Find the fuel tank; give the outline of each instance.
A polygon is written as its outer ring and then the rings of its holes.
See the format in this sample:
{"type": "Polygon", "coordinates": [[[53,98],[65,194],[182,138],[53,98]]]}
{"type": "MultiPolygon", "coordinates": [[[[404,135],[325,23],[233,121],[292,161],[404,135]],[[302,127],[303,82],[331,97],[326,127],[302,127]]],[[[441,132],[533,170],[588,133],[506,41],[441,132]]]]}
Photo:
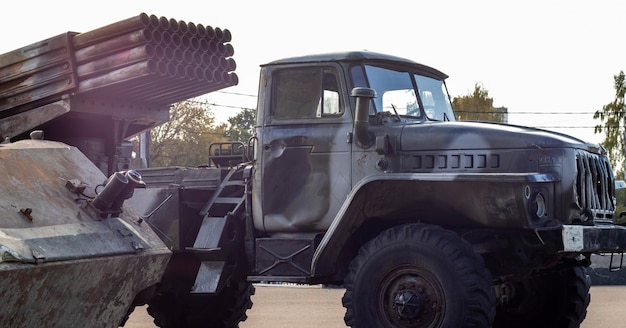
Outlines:
{"type": "MultiPolygon", "coordinates": [[[[118,185],[125,188],[110,189],[109,184],[113,179],[107,177],[76,148],[57,142],[37,140],[25,140],[0,145],[0,327],[118,327],[138,300],[137,295],[149,293],[150,287],[159,282],[171,255],[170,251],[142,218],[121,203],[132,194],[134,186],[129,190],[123,173],[116,173],[118,185]]],[[[141,176],[134,175],[133,180],[140,180],[141,176]]]]}

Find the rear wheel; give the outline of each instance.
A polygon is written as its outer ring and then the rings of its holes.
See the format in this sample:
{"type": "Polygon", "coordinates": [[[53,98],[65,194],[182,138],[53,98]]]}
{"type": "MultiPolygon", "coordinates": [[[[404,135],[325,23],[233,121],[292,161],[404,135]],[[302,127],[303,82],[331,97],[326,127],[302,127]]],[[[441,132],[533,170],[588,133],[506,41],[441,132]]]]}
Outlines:
{"type": "Polygon", "coordinates": [[[247,319],[246,311],[252,307],[251,297],[254,293],[255,289],[251,283],[243,282],[233,282],[226,286],[225,285],[218,295],[190,294],[188,290],[171,290],[158,292],[149,303],[148,312],[153,317],[156,325],[163,328],[228,328],[239,327],[239,323],[247,319]]]}
{"type": "Polygon", "coordinates": [[[481,257],[476,254],[468,243],[464,242],[454,233],[435,226],[413,224],[393,228],[383,232],[377,237],[363,246],[351,264],[349,272],[345,280],[346,292],[342,300],[346,312],[344,320],[348,326],[361,328],[366,327],[396,328],[411,327],[490,327],[495,311],[495,297],[491,284],[491,275],[485,268],[481,257]]]}
{"type": "Polygon", "coordinates": [[[499,328],[543,327],[558,328],[578,328],[586,316],[588,306],[590,302],[590,279],[582,267],[572,268],[535,277],[515,286],[515,296],[506,304],[498,305],[494,327],[499,328]]]}

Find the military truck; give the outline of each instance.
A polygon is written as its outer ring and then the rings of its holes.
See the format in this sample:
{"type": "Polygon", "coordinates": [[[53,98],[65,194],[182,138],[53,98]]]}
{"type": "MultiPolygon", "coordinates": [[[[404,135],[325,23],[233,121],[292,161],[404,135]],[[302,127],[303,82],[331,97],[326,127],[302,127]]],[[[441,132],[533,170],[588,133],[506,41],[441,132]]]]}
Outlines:
{"type": "MultiPolygon", "coordinates": [[[[261,66],[255,134],[250,140],[212,144],[208,151],[207,166],[137,169],[143,183],[126,202],[125,212],[138,214],[172,252],[160,282],[128,307],[146,303],[159,327],[235,327],[246,318],[256,282],[284,282],[343,286],[346,326],[358,327],[577,327],[584,320],[590,300],[589,280],[584,270],[594,252],[619,255],[626,249],[626,228],[614,224],[615,192],[613,172],[603,148],[566,135],[534,128],[495,123],[456,121],[445,82],[447,74],[405,58],[365,51],[313,55],[277,60],[261,66]]],[[[177,87],[180,98],[194,93],[186,90],[201,83],[181,83],[170,76],[153,86],[151,78],[138,80],[125,79],[123,85],[95,93],[77,91],[83,104],[101,104],[91,99],[126,101],[134,106],[76,106],[58,118],[74,117],[97,132],[95,118],[113,113],[113,139],[99,133],[106,147],[78,147],[100,163],[121,164],[120,142],[163,119],[154,101],[177,87]],[[140,93],[132,83],[143,83],[140,93]]],[[[85,140],[89,133],[68,139],[58,120],[39,126],[48,137],[70,143],[75,139],[85,140]]],[[[161,74],[159,62],[147,61],[147,73],[161,74]]],[[[168,48],[148,52],[167,59],[168,48]]],[[[162,18],[156,26],[172,26],[171,21],[162,18]]],[[[118,166],[104,165],[113,176],[118,166]]]]}
{"type": "Polygon", "coordinates": [[[253,282],[288,282],[344,286],[345,324],[355,327],[577,327],[584,320],[590,300],[587,268],[592,253],[605,252],[620,255],[626,245],[626,229],[613,224],[615,205],[614,175],[603,148],[563,134],[533,128],[497,123],[456,121],[442,72],[407,59],[362,51],[302,56],[274,61],[261,66],[255,136],[245,143],[217,143],[209,149],[210,167],[153,168],[140,171],[147,185],[130,200],[144,214],[173,251],[172,260],[148,309],[160,327],[171,327],[185,323],[190,327],[235,326],[250,305],[253,282]],[[224,324],[207,324],[222,319],[224,324]]]}

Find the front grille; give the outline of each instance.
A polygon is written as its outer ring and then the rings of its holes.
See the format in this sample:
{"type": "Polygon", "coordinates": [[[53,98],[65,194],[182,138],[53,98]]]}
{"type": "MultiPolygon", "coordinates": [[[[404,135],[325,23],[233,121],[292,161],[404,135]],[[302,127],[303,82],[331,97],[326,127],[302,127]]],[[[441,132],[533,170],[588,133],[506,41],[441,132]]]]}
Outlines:
{"type": "Polygon", "coordinates": [[[577,177],[575,186],[577,201],[578,205],[582,208],[583,214],[593,214],[595,221],[601,221],[612,220],[615,210],[614,199],[615,195],[614,176],[609,162],[607,158],[583,151],[579,151],[576,156],[577,172],[577,177]]]}

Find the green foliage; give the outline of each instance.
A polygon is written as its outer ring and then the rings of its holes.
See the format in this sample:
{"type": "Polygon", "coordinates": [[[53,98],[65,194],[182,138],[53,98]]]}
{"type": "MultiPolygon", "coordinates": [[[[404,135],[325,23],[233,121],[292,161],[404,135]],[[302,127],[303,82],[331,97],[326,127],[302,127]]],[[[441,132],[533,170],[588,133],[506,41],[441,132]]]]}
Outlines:
{"type": "Polygon", "coordinates": [[[595,126],[594,133],[598,134],[604,132],[605,136],[602,145],[607,151],[610,160],[613,167],[616,171],[618,177],[623,177],[624,171],[622,164],[625,158],[624,141],[624,136],[626,121],[626,111],[625,98],[626,92],[625,75],[621,70],[619,74],[614,76],[615,99],[610,103],[604,106],[601,110],[597,110],[592,118],[601,120],[601,124],[595,126]]]}
{"type": "Polygon", "coordinates": [[[250,137],[254,134],[254,130],[256,119],[256,113],[255,109],[251,108],[245,108],[235,116],[228,118],[229,127],[226,131],[226,136],[229,141],[240,141],[246,143],[250,137]]]}
{"type": "Polygon", "coordinates": [[[225,135],[226,124],[215,126],[215,118],[208,103],[194,100],[189,100],[172,105],[170,112],[171,120],[151,130],[150,147],[150,167],[175,166],[199,166],[208,164],[208,149],[211,142],[226,141],[225,135]]]}
{"type": "Polygon", "coordinates": [[[497,108],[493,107],[493,98],[490,98],[488,92],[483,86],[476,82],[473,93],[463,96],[453,98],[452,104],[458,120],[472,120],[498,122],[506,122],[507,118],[507,108],[503,107],[497,108]]]}

